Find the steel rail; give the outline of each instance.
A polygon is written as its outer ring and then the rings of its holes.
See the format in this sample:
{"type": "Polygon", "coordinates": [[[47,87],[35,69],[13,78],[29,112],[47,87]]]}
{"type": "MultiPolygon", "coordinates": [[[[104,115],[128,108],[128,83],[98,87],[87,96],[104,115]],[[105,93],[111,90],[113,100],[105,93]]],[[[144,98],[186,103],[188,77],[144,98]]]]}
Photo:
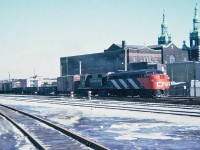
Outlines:
{"type": "Polygon", "coordinates": [[[19,130],[25,135],[23,136],[26,136],[29,140],[37,149],[41,150],[45,150],[46,148],[43,146],[42,145],[40,142],[33,138],[33,136],[24,129],[19,126],[16,122],[9,117],[4,114],[0,112],[0,115],[4,117],[5,118],[19,130]]]}
{"type": "MultiPolygon", "coordinates": [[[[131,106],[112,106],[104,104],[87,103],[78,101],[79,102],[73,101],[74,102],[70,101],[71,102],[62,101],[56,102],[58,101],[51,101],[45,100],[46,102],[48,101],[49,104],[67,105],[78,106],[90,107],[99,108],[112,109],[125,110],[132,111],[149,112],[163,114],[181,115],[181,116],[185,115],[186,116],[196,117],[200,117],[200,112],[183,111],[177,110],[166,109],[162,110],[164,109],[145,108],[140,108],[132,106],[130,107],[131,106]],[[183,114],[180,114],[181,113],[183,114]]],[[[31,101],[33,102],[44,103],[44,101],[42,100],[30,100],[30,99],[27,101],[31,102],[31,101]]],[[[145,105],[145,101],[143,104],[145,106],[150,106],[147,104],[145,105]]],[[[181,109],[185,109],[186,108],[176,107],[177,108],[181,109]]],[[[119,102],[121,101],[117,101],[115,102],[119,102]]],[[[189,110],[189,108],[186,109],[189,110]]],[[[28,100],[24,100],[26,101],[28,100]]],[[[118,104],[120,105],[120,103],[118,104]]],[[[160,106],[162,106],[161,104],[160,106]]]]}
{"type": "MultiPolygon", "coordinates": [[[[63,104],[66,105],[74,106],[87,107],[99,108],[112,109],[123,110],[134,111],[147,112],[163,114],[169,114],[182,116],[199,117],[200,117],[200,112],[196,112],[182,111],[166,109],[165,110],[161,109],[145,108],[140,108],[132,106],[133,107],[128,106],[130,107],[122,106],[108,106],[108,105],[89,103],[91,104],[87,103],[88,104],[82,103],[69,103],[65,102],[67,103],[62,103],[63,106],[63,104]]],[[[53,103],[53,104],[57,104],[62,105],[58,103],[53,103]]]]}
{"type": "Polygon", "coordinates": [[[85,145],[88,147],[93,148],[91,149],[104,150],[108,150],[110,149],[102,145],[91,140],[77,134],[69,130],[63,128],[50,122],[38,117],[32,115],[16,109],[2,104],[0,104],[0,106],[7,108],[22,114],[39,121],[55,129],[56,130],[57,130],[68,136],[85,145]]]}

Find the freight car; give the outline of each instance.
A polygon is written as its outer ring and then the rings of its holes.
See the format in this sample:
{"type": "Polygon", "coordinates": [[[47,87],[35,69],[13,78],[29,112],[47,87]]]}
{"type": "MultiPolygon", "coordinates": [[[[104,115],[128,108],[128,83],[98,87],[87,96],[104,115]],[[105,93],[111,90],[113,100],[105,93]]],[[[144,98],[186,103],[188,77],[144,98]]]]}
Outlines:
{"type": "Polygon", "coordinates": [[[11,93],[12,91],[12,86],[13,86],[12,82],[8,81],[0,83],[0,93],[11,93]]]}
{"type": "Polygon", "coordinates": [[[48,95],[53,94],[57,94],[57,86],[46,86],[42,87],[39,87],[39,91],[38,89],[37,94],[42,95],[48,95]]]}
{"type": "Polygon", "coordinates": [[[23,94],[24,92],[24,87],[14,87],[16,88],[12,88],[12,92],[10,93],[19,94],[23,94]]]}
{"type": "Polygon", "coordinates": [[[37,94],[39,89],[38,87],[25,87],[23,91],[24,94],[37,94]]]}
{"type": "Polygon", "coordinates": [[[69,75],[65,76],[59,77],[57,79],[57,93],[60,94],[70,94],[70,92],[71,92],[78,88],[78,87],[80,83],[80,75],[69,75]]]}

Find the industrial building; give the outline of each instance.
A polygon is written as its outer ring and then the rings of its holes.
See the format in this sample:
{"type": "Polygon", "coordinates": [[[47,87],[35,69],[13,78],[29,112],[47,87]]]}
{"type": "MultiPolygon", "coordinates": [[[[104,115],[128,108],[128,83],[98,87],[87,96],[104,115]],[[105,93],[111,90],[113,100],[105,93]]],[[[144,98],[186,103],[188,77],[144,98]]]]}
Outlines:
{"type": "Polygon", "coordinates": [[[168,64],[166,65],[167,69],[167,74],[169,75],[170,79],[170,92],[169,90],[170,95],[179,96],[200,96],[200,62],[196,61],[187,61],[189,62],[177,63],[168,64]]]}

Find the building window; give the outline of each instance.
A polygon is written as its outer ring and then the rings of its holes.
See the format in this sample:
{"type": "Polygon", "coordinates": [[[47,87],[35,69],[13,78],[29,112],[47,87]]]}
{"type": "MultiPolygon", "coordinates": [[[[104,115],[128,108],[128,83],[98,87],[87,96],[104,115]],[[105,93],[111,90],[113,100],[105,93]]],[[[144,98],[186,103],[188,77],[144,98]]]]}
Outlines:
{"type": "Polygon", "coordinates": [[[147,62],[148,62],[148,57],[144,57],[144,61],[147,62]]]}
{"type": "Polygon", "coordinates": [[[170,63],[174,63],[176,60],[175,56],[174,55],[170,55],[170,59],[169,57],[170,63]]]}
{"type": "Polygon", "coordinates": [[[136,57],[134,55],[133,60],[134,63],[136,61],[136,57]]]}
{"type": "Polygon", "coordinates": [[[195,44],[195,40],[192,40],[192,46],[196,45],[195,44]]]}
{"type": "Polygon", "coordinates": [[[149,55],[148,60],[151,61],[151,57],[149,55]]]}

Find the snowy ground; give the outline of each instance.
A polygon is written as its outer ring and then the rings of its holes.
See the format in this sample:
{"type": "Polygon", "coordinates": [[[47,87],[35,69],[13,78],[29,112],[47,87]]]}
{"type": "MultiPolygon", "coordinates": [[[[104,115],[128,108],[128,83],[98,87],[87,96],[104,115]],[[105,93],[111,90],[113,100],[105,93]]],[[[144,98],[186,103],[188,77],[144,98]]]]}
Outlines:
{"type": "MultiPolygon", "coordinates": [[[[172,115],[166,114],[158,114],[146,112],[142,112],[121,110],[113,110],[109,109],[84,107],[76,106],[62,105],[43,103],[31,102],[17,101],[4,97],[0,97],[0,103],[9,105],[39,116],[52,121],[76,132],[82,135],[92,139],[112,149],[167,149],[199,149],[200,145],[200,118],[195,117],[181,116],[172,115]]],[[[3,130],[7,130],[7,126],[1,124],[0,129],[3,130]]],[[[0,140],[0,147],[2,144],[2,140],[0,140]]],[[[27,99],[32,99],[31,97],[27,97],[27,99]]],[[[12,130],[12,134],[15,134],[12,130]]],[[[11,132],[6,132],[8,134],[11,132]]],[[[3,135],[10,136],[5,134],[3,135]]]]}
{"type": "Polygon", "coordinates": [[[13,126],[4,118],[0,116],[0,147],[1,150],[13,150],[17,149],[24,150],[35,150],[35,149],[32,145],[28,140],[26,137],[25,138],[21,132],[20,132],[13,126]]]}

